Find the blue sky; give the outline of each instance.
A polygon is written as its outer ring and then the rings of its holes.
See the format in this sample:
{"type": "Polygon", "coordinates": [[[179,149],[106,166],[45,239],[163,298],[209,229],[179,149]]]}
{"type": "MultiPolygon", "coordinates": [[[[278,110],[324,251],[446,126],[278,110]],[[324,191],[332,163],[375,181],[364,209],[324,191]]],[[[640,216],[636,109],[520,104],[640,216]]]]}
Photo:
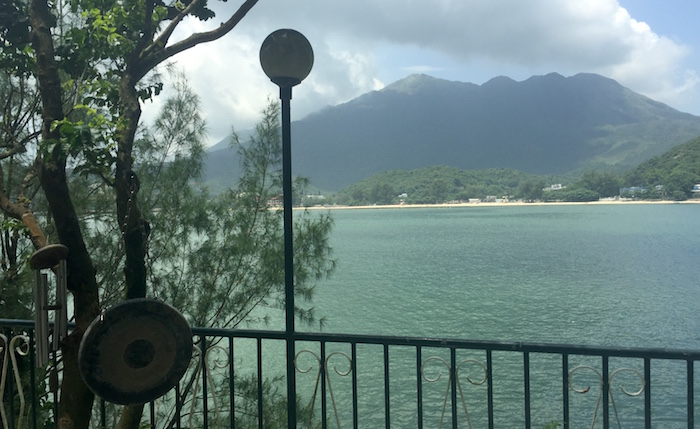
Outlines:
{"type": "MultiPolygon", "coordinates": [[[[303,0],[261,0],[239,25],[223,39],[191,50],[176,57],[176,62],[188,75],[195,90],[200,94],[210,133],[210,142],[215,143],[234,129],[248,129],[254,124],[268,98],[277,98],[277,89],[264,75],[258,63],[259,48],[266,35],[279,28],[293,28],[305,34],[314,47],[315,63],[310,76],[294,90],[293,117],[297,119],[326,106],[345,102],[368,91],[376,90],[413,73],[425,73],[439,78],[482,84],[495,76],[507,76],[521,82],[531,76],[557,72],[567,77],[582,72],[597,73],[616,80],[626,87],[683,111],[700,115],[700,25],[700,2],[695,0],[303,0]]],[[[217,25],[240,4],[241,0],[230,0],[217,8],[217,18],[204,23],[189,20],[181,30],[180,38],[188,32],[205,30],[217,25]]],[[[146,118],[151,117],[159,102],[146,106],[146,118]]]]}

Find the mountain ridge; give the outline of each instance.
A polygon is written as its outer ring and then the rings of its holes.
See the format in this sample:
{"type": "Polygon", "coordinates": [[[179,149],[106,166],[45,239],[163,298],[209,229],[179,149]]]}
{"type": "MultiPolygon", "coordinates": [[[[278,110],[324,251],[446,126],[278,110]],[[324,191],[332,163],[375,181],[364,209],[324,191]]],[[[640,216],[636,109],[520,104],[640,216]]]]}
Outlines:
{"type": "MultiPolygon", "coordinates": [[[[409,170],[432,165],[449,165],[464,169],[509,168],[535,174],[573,174],[587,168],[628,169],[700,134],[700,118],[677,110],[627,89],[614,80],[594,74],[582,73],[569,77],[551,73],[543,76],[534,76],[519,82],[504,76],[496,77],[481,85],[445,80],[426,75],[411,75],[376,91],[371,91],[340,105],[324,108],[292,124],[292,157],[294,174],[309,177],[313,185],[324,190],[335,191],[379,172],[390,170],[409,170]]],[[[217,176],[217,166],[228,160],[227,172],[231,173],[231,163],[236,162],[227,151],[208,157],[216,161],[207,175],[217,176]]]]}

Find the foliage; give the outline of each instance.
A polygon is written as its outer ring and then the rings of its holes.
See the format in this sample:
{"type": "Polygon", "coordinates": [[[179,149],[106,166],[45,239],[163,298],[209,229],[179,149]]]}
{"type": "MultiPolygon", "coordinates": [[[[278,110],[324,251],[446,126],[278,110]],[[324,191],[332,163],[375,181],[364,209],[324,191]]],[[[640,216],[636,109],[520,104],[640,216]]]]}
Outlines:
{"type": "MultiPolygon", "coordinates": [[[[244,173],[236,187],[216,196],[211,196],[201,181],[204,149],[205,124],[200,114],[198,99],[181,75],[174,80],[174,93],[165,100],[152,129],[146,130],[136,142],[136,154],[141,161],[134,170],[139,181],[140,204],[148,215],[148,242],[147,263],[149,284],[155,296],[175,306],[196,326],[236,327],[243,322],[263,321],[270,313],[266,311],[252,311],[257,307],[280,307],[283,303],[283,254],[282,211],[269,209],[267,202],[281,194],[281,143],[279,129],[279,105],[271,102],[262,113],[262,119],[247,143],[236,141],[244,173]]],[[[107,184],[74,175],[71,187],[89,245],[92,249],[103,301],[108,305],[124,296],[124,286],[117,275],[124,265],[124,250],[113,204],[114,192],[107,184]]],[[[315,281],[330,274],[334,267],[328,238],[333,222],[328,214],[296,213],[295,229],[295,288],[300,298],[297,313],[303,321],[316,321],[310,303],[315,281]]]]}
{"type": "Polygon", "coordinates": [[[600,197],[613,197],[619,195],[620,181],[616,174],[613,172],[608,171],[600,172],[596,170],[586,170],[575,183],[579,187],[594,192],[600,197]]]}
{"type": "Polygon", "coordinates": [[[654,196],[659,192],[658,198],[670,198],[678,200],[683,200],[692,196],[692,189],[693,185],[700,182],[700,137],[677,146],[662,155],[650,159],[623,175],[623,183],[628,187],[646,187],[647,198],[654,196]],[[660,190],[656,190],[655,186],[661,186],[660,190]]]}
{"type": "Polygon", "coordinates": [[[488,196],[515,196],[524,194],[523,186],[532,185],[541,192],[546,180],[555,181],[554,177],[546,177],[536,176],[514,170],[504,169],[472,170],[468,171],[446,166],[436,166],[408,171],[396,170],[378,174],[348,187],[344,189],[335,196],[335,202],[339,204],[354,205],[396,204],[402,201],[409,204],[442,203],[450,201],[466,201],[472,198],[484,199],[488,196]],[[405,193],[406,197],[399,197],[405,193]]]}
{"type": "Polygon", "coordinates": [[[538,176],[507,169],[494,169],[465,171],[446,166],[430,167],[409,171],[396,170],[378,174],[348,187],[337,193],[333,201],[338,204],[353,205],[396,204],[402,202],[416,204],[444,203],[451,201],[465,201],[474,198],[482,200],[488,196],[507,196],[529,201],[555,201],[580,202],[595,201],[602,198],[619,196],[622,185],[644,187],[644,191],[631,195],[627,193],[621,196],[653,200],[665,198],[683,200],[692,196],[691,190],[694,184],[700,182],[700,138],[671,149],[668,153],[647,161],[621,177],[613,171],[592,169],[584,171],[577,179],[552,176],[538,176]],[[564,189],[558,190],[546,189],[549,183],[564,183],[564,189]]]}
{"type": "Polygon", "coordinates": [[[11,315],[15,317],[26,317],[31,314],[31,279],[24,270],[28,256],[33,251],[29,237],[29,230],[22,221],[22,215],[29,211],[29,201],[37,191],[38,187],[30,172],[31,159],[27,152],[26,145],[33,143],[37,136],[34,114],[38,101],[36,92],[29,81],[23,76],[15,76],[0,69],[0,99],[4,101],[0,109],[0,209],[0,286],[0,314],[11,315]]]}
{"type": "MultiPolygon", "coordinates": [[[[9,133],[4,128],[0,137],[0,207],[5,217],[18,220],[29,230],[32,248],[38,249],[49,243],[46,232],[52,226],[56,234],[48,237],[68,247],[68,288],[73,297],[76,328],[62,344],[63,372],[58,419],[65,426],[84,428],[88,426],[94,396],[81,380],[77,366],[77,351],[83,332],[100,311],[99,281],[123,284],[128,298],[147,296],[147,256],[150,227],[139,199],[139,182],[136,171],[140,163],[135,148],[142,101],[157,95],[162,88],[156,68],[176,54],[200,44],[216,40],[231,31],[258,0],[244,0],[229,17],[210,31],[188,34],[179,32],[177,40],[170,40],[179,25],[191,18],[204,21],[215,16],[207,1],[195,0],[184,4],[178,1],[154,2],[103,0],[75,0],[67,4],[42,1],[10,0],[0,4],[0,70],[18,88],[38,88],[36,97],[14,96],[4,98],[2,125],[13,124],[9,133]],[[28,191],[33,178],[38,178],[45,200],[47,217],[39,222],[34,215],[34,195],[28,191]],[[17,164],[17,155],[22,152],[31,153],[35,159],[22,164],[21,182],[3,183],[13,175],[4,169],[17,164]],[[112,256],[111,271],[98,271],[95,259],[98,252],[112,256]],[[104,228],[105,242],[95,242],[89,227],[104,228]],[[70,172],[82,174],[82,183],[69,183],[70,172]],[[81,205],[91,210],[93,219],[82,218],[81,205]],[[74,202],[82,196],[95,197],[94,203],[74,202]],[[103,210],[104,204],[111,193],[110,210],[103,210]]],[[[3,255],[16,255],[14,244],[3,255]]]]}
{"type": "Polygon", "coordinates": [[[530,180],[525,181],[519,184],[516,195],[520,198],[525,201],[530,202],[541,200],[543,195],[545,183],[542,179],[535,178],[530,180]]]}
{"type": "Polygon", "coordinates": [[[592,190],[574,186],[570,188],[553,191],[548,191],[543,193],[542,200],[550,202],[556,201],[569,202],[583,202],[598,201],[600,198],[600,194],[592,190]]]}
{"type": "MultiPolygon", "coordinates": [[[[268,208],[268,201],[281,194],[281,144],[279,130],[279,105],[272,103],[263,111],[263,117],[250,141],[245,144],[238,143],[244,172],[238,186],[214,198],[210,198],[206,190],[199,185],[190,183],[201,169],[201,147],[188,147],[186,156],[176,154],[167,166],[141,166],[141,177],[145,208],[149,206],[151,233],[149,248],[149,276],[155,295],[183,310],[193,324],[200,326],[235,327],[241,323],[264,319],[269,313],[252,310],[259,306],[278,307],[283,304],[284,269],[282,212],[268,208]]],[[[315,321],[312,308],[307,306],[313,294],[313,285],[316,280],[330,274],[334,268],[328,237],[333,223],[329,216],[303,213],[296,216],[295,235],[295,289],[301,299],[297,314],[303,321],[315,321]]],[[[165,111],[161,119],[185,116],[165,111]]]]}

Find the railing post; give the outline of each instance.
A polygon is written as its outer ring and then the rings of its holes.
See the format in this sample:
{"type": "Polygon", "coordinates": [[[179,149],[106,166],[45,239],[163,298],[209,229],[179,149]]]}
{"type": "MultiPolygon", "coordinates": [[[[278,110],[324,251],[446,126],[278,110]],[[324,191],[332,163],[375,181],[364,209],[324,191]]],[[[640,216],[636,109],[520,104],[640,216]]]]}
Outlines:
{"type": "Polygon", "coordinates": [[[603,421],[603,425],[604,429],[609,429],[609,396],[610,392],[609,375],[609,363],[608,356],[604,355],[602,358],[602,391],[603,421]]]}
{"type": "Polygon", "coordinates": [[[263,407],[263,381],[262,358],[262,339],[258,337],[257,342],[257,377],[258,399],[257,403],[258,405],[258,428],[263,429],[264,425],[263,422],[264,418],[263,407]]]}
{"type": "Polygon", "coordinates": [[[530,386],[530,375],[529,356],[529,352],[525,351],[523,354],[524,376],[524,389],[525,411],[525,425],[526,429],[531,429],[531,409],[530,386]]]}
{"type": "Polygon", "coordinates": [[[416,346],[416,366],[417,388],[417,411],[418,429],[423,429],[423,420],[422,383],[422,374],[421,370],[422,364],[422,350],[421,346],[416,346]]]}
{"type": "Polygon", "coordinates": [[[568,354],[564,353],[562,355],[562,387],[563,409],[563,429],[569,429],[570,425],[569,424],[570,413],[569,406],[569,384],[568,379],[569,367],[568,354]]]}
{"type": "Polygon", "coordinates": [[[457,373],[456,356],[456,352],[455,348],[450,348],[450,385],[451,393],[450,397],[451,401],[452,423],[453,428],[458,428],[457,402],[457,373]]]}
{"type": "Polygon", "coordinates": [[[384,344],[383,348],[384,354],[384,376],[385,398],[385,425],[386,429],[388,429],[391,427],[390,422],[391,422],[390,415],[390,394],[389,361],[389,348],[388,344],[384,344]]]}
{"type": "Polygon", "coordinates": [[[645,405],[644,409],[645,421],[645,429],[652,429],[651,410],[651,369],[650,367],[651,363],[651,359],[647,356],[644,360],[644,377],[646,385],[645,394],[645,405]]]}
{"type": "Polygon", "coordinates": [[[206,359],[207,355],[206,335],[200,336],[201,342],[201,357],[202,363],[201,367],[202,373],[203,405],[203,428],[206,429],[208,428],[208,403],[207,368],[207,363],[206,359]]]}
{"type": "Polygon", "coordinates": [[[486,352],[487,368],[487,390],[488,412],[488,429],[494,429],[494,418],[493,389],[493,375],[492,350],[488,349],[486,352]]]}
{"type": "Polygon", "coordinates": [[[320,367],[319,369],[320,373],[321,391],[321,399],[322,429],[327,429],[327,409],[326,386],[328,374],[326,372],[326,344],[323,340],[320,345],[321,349],[321,358],[319,363],[320,367]]]}
{"type": "Polygon", "coordinates": [[[694,428],[694,361],[688,359],[687,364],[687,414],[688,428],[690,429],[694,428]]]}
{"type": "Polygon", "coordinates": [[[229,414],[230,428],[235,429],[235,386],[234,379],[235,375],[234,368],[234,343],[232,335],[229,339],[229,360],[228,364],[229,370],[229,396],[230,416],[229,414]]]}
{"type": "Polygon", "coordinates": [[[34,329],[28,329],[30,349],[29,357],[30,361],[30,377],[32,382],[30,384],[30,389],[32,408],[32,419],[33,429],[37,429],[37,414],[36,407],[37,409],[36,396],[36,383],[33,381],[37,379],[36,378],[35,356],[36,354],[35,350],[31,350],[31,348],[34,343],[34,338],[35,334],[34,329]]]}
{"type": "Polygon", "coordinates": [[[357,381],[357,344],[353,342],[351,345],[351,351],[352,359],[351,363],[352,377],[352,396],[353,406],[352,410],[353,418],[353,429],[358,429],[359,424],[358,421],[358,399],[357,390],[358,386],[357,381]]]}

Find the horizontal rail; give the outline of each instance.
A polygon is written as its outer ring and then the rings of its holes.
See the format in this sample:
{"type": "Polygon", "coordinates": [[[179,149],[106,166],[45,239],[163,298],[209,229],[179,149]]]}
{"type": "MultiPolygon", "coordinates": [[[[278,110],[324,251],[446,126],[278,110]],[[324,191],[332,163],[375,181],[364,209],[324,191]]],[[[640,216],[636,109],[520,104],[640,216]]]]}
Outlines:
{"type": "MultiPolygon", "coordinates": [[[[700,350],[682,349],[597,346],[527,342],[514,342],[444,338],[348,334],[297,332],[294,334],[296,341],[327,342],[404,346],[414,346],[444,348],[541,353],[586,355],[592,356],[629,357],[648,357],[654,359],[663,359],[700,361],[700,350]]],[[[193,335],[230,338],[253,338],[285,340],[285,331],[264,330],[226,329],[199,327],[192,327],[193,335]]],[[[6,319],[0,318],[0,327],[10,327],[33,328],[34,324],[33,320],[6,319]]]]}
{"type": "MultiPolygon", "coordinates": [[[[396,336],[295,332],[295,340],[300,341],[359,344],[389,345],[398,346],[411,346],[481,350],[580,355],[593,356],[626,357],[648,357],[654,359],[663,359],[700,361],[700,350],[627,347],[609,347],[529,342],[512,342],[481,340],[474,340],[396,336]]],[[[197,335],[245,338],[284,339],[284,331],[258,330],[243,330],[235,329],[229,330],[213,328],[193,328],[193,334],[197,335]]]]}
{"type": "MultiPolygon", "coordinates": [[[[471,427],[475,418],[481,426],[492,428],[503,425],[503,415],[515,416],[523,427],[542,427],[543,409],[542,402],[558,402],[556,414],[551,420],[565,429],[573,427],[574,416],[591,427],[646,427],[656,426],[651,410],[678,409],[670,418],[676,427],[694,428],[695,388],[694,363],[700,360],[700,350],[599,346],[399,336],[296,332],[293,337],[297,347],[297,395],[309,402],[299,426],[367,427],[366,419],[380,410],[384,418],[372,421],[370,426],[435,427],[471,427]],[[673,391],[675,403],[658,399],[664,389],[673,391]],[[368,396],[372,396],[372,412],[367,412],[368,396]],[[410,423],[401,422],[408,414],[410,423]]],[[[151,402],[149,411],[151,427],[193,426],[217,427],[227,420],[227,426],[235,427],[238,416],[245,415],[263,428],[269,412],[265,407],[270,393],[267,379],[281,377],[285,354],[274,350],[286,341],[285,331],[193,327],[192,331],[198,345],[188,379],[170,393],[171,414],[156,411],[159,407],[151,402]],[[240,381],[247,373],[253,382],[240,381]]],[[[33,333],[34,321],[0,318],[0,327],[33,333]]],[[[3,413],[12,419],[18,408],[6,394],[3,413]]],[[[103,401],[98,410],[103,426],[107,412],[103,401]]],[[[10,376],[8,388],[15,392],[10,376]]]]}

